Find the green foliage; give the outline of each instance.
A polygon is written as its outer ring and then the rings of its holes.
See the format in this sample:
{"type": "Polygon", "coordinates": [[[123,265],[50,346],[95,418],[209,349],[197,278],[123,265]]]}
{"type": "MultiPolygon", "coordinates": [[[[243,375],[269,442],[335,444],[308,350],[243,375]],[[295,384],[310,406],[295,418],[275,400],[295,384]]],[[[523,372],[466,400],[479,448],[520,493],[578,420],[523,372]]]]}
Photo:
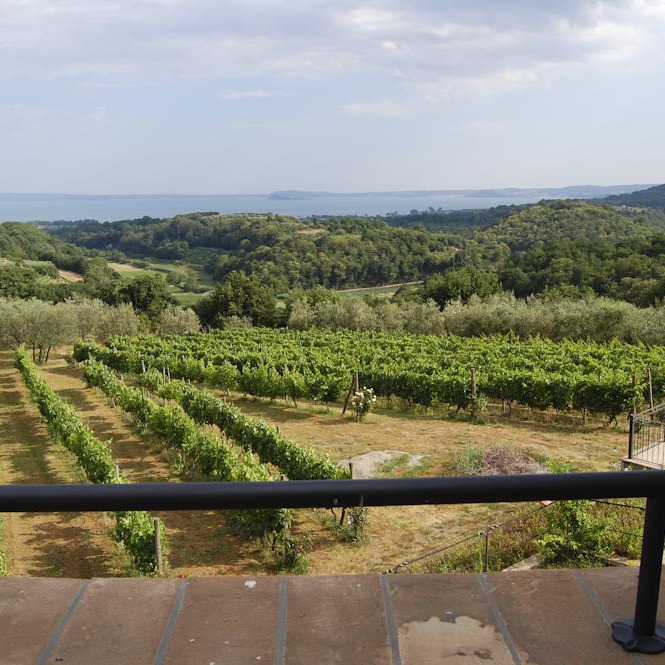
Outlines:
{"type": "Polygon", "coordinates": [[[345,509],[341,522],[337,525],[337,529],[343,541],[355,544],[363,543],[366,539],[365,530],[369,520],[368,509],[362,506],[359,506],[345,509]]]}
{"type": "Polygon", "coordinates": [[[433,275],[425,284],[423,295],[424,299],[431,299],[441,305],[453,300],[459,300],[466,303],[473,296],[477,296],[482,299],[500,291],[501,287],[495,273],[486,271],[467,264],[464,268],[450,270],[443,275],[433,275]]]}
{"type": "Polygon", "coordinates": [[[309,562],[307,558],[308,543],[302,541],[298,541],[289,536],[283,539],[276,545],[277,559],[275,566],[277,572],[281,574],[289,574],[302,575],[307,573],[309,569],[309,562]]]}
{"type": "MultiPolygon", "coordinates": [[[[51,389],[41,376],[36,366],[28,359],[24,349],[20,347],[17,351],[17,364],[32,398],[37,405],[55,439],[75,455],[88,480],[92,483],[117,483],[125,480],[115,478],[115,466],[109,444],[98,440],[89,428],[82,423],[74,410],[51,389]]],[[[135,569],[141,574],[153,574],[156,570],[156,559],[154,545],[154,530],[153,519],[146,511],[115,512],[116,523],[112,536],[122,544],[128,553],[135,569]]],[[[167,560],[168,545],[163,525],[159,522],[165,563],[167,560]]]]}
{"type": "MultiPolygon", "coordinates": [[[[257,454],[261,462],[274,465],[287,477],[292,480],[338,479],[349,477],[347,473],[343,471],[328,459],[318,455],[311,449],[297,444],[287,439],[274,428],[262,422],[257,422],[243,414],[241,410],[216,397],[209,392],[182,381],[163,381],[162,375],[152,367],[140,377],[140,382],[164,398],[175,400],[196,423],[216,425],[223,432],[245,450],[257,454]]],[[[90,355],[104,357],[102,347],[88,347],[90,355]]]]}
{"type": "MultiPolygon", "coordinates": [[[[113,539],[122,544],[130,555],[133,565],[139,573],[149,575],[158,573],[155,551],[155,521],[147,511],[127,511],[115,513],[116,523],[112,533],[113,539]]],[[[159,519],[158,526],[160,533],[160,542],[162,561],[168,561],[168,543],[163,522],[159,519]]]]}
{"type": "Polygon", "coordinates": [[[606,540],[607,522],[592,511],[593,502],[585,500],[560,501],[547,512],[548,532],[538,540],[546,565],[558,566],[589,566],[598,565],[598,560],[609,553],[606,540]]]}
{"type": "Polygon", "coordinates": [[[144,273],[137,276],[127,277],[116,283],[111,299],[113,304],[128,303],[132,305],[137,312],[147,315],[149,319],[156,322],[164,311],[171,305],[176,304],[163,275],[149,274],[144,273]]]}
{"type": "Polygon", "coordinates": [[[224,327],[224,319],[232,316],[249,318],[254,325],[272,326],[278,321],[275,296],[272,290],[264,285],[259,278],[238,272],[231,272],[224,281],[218,284],[213,294],[200,300],[194,308],[204,326],[213,327],[224,327]]]}
{"type": "Polygon", "coordinates": [[[80,273],[84,271],[87,261],[81,249],[52,236],[45,231],[31,224],[15,222],[0,223],[0,256],[16,260],[50,261],[59,268],[80,273]]]}
{"type": "MultiPolygon", "coordinates": [[[[415,280],[448,267],[451,263],[455,252],[452,246],[462,244],[461,239],[454,241],[450,235],[432,234],[416,229],[392,228],[382,220],[363,218],[339,218],[328,220],[298,220],[289,217],[251,214],[233,215],[193,214],[165,220],[144,219],[103,224],[83,224],[59,229],[57,235],[75,244],[100,250],[113,248],[134,256],[143,257],[174,249],[174,242],[186,243],[189,253],[195,248],[205,247],[214,251],[206,266],[216,280],[223,280],[237,271],[257,278],[261,284],[271,286],[282,291],[289,287],[311,288],[318,286],[335,289],[363,285],[374,285],[415,280]]],[[[179,244],[176,251],[181,251],[184,246],[179,244]]]]}
{"type": "Polygon", "coordinates": [[[595,242],[641,234],[649,230],[645,225],[621,214],[614,208],[567,200],[561,200],[537,204],[529,207],[498,222],[482,233],[482,240],[486,243],[494,242],[507,244],[512,250],[526,250],[543,244],[549,241],[560,240],[595,242]]]}
{"type": "Polygon", "coordinates": [[[601,202],[613,205],[622,206],[640,206],[665,209],[665,185],[658,185],[647,189],[629,193],[630,194],[613,195],[601,200],[601,202]]]}
{"type": "Polygon", "coordinates": [[[484,448],[480,446],[467,444],[462,451],[454,455],[451,465],[451,472],[457,476],[471,476],[480,474],[484,465],[484,448]]]}
{"type": "MultiPolygon", "coordinates": [[[[471,403],[470,369],[475,367],[477,392],[489,399],[520,403],[535,409],[555,408],[560,411],[582,409],[615,417],[631,408],[633,400],[642,401],[647,391],[646,378],[647,368],[651,368],[656,398],[665,394],[665,348],[612,342],[607,344],[565,341],[559,343],[537,338],[522,340],[513,336],[482,338],[437,337],[380,333],[277,330],[254,328],[249,330],[218,331],[172,338],[117,338],[106,347],[93,351],[103,362],[120,371],[138,373],[142,363],[160,370],[168,366],[171,377],[198,382],[210,381],[218,375],[225,388],[242,389],[252,394],[274,398],[288,393],[284,378],[298,377],[298,390],[306,399],[337,400],[358,367],[362,382],[371,386],[377,396],[402,398],[412,404],[427,406],[438,403],[467,408],[471,403]],[[637,374],[637,384],[632,386],[632,372],[637,374]]],[[[84,359],[92,350],[84,345],[77,345],[75,355],[78,360],[84,359]]]]}
{"type": "MultiPolygon", "coordinates": [[[[241,455],[231,446],[224,443],[214,434],[202,431],[191,418],[178,407],[160,406],[145,394],[145,390],[128,386],[116,376],[114,372],[99,362],[91,359],[86,362],[84,371],[87,382],[100,389],[166,445],[180,455],[183,469],[193,468],[201,475],[212,481],[269,481],[273,480],[267,467],[259,462],[251,453],[241,455]]],[[[266,536],[288,531],[291,523],[291,512],[284,509],[241,511],[234,513],[236,523],[252,535],[266,536]]],[[[182,384],[181,389],[192,397],[193,407],[204,411],[212,403],[204,394],[196,395],[186,392],[187,386],[182,384]]],[[[170,382],[160,394],[166,397],[175,397],[179,388],[170,382]]],[[[146,380],[153,384],[160,379],[154,371],[146,380]]],[[[254,431],[259,434],[261,428],[257,427],[254,431]]],[[[88,347],[88,353],[92,352],[92,347],[88,347]]]]}

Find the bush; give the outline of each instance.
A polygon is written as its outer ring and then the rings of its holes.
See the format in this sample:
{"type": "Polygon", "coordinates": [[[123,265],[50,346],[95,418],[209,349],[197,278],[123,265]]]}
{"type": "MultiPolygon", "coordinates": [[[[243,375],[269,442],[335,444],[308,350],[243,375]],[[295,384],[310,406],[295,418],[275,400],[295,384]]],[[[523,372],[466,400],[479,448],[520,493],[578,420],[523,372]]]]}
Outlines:
{"type": "Polygon", "coordinates": [[[592,511],[593,502],[586,500],[575,500],[573,501],[560,501],[548,511],[547,518],[549,531],[538,542],[542,550],[545,565],[555,566],[560,565],[591,566],[598,565],[599,558],[609,554],[606,538],[607,523],[592,511]]]}
{"type": "Polygon", "coordinates": [[[363,387],[363,388],[355,393],[350,402],[355,414],[356,421],[360,422],[364,421],[376,402],[376,397],[372,388],[363,387]]]}

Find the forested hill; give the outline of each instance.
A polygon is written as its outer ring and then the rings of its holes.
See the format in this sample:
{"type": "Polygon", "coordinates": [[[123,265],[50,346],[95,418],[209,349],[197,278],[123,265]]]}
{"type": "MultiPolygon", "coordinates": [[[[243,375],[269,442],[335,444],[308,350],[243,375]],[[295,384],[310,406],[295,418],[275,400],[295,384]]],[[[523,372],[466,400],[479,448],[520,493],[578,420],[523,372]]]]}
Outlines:
{"type": "Polygon", "coordinates": [[[614,195],[598,201],[617,206],[646,207],[651,208],[665,209],[665,184],[649,188],[645,190],[638,191],[628,194],[614,195]]]}
{"type": "Polygon", "coordinates": [[[566,200],[537,204],[498,221],[485,230],[477,232],[476,239],[485,243],[498,243],[505,244],[513,250],[526,250],[550,241],[614,241],[631,236],[651,233],[654,229],[651,224],[637,213],[630,215],[624,214],[611,207],[566,200]]]}
{"type": "MultiPolygon", "coordinates": [[[[393,219],[359,217],[303,220],[278,215],[196,213],[165,219],[142,218],[138,220],[108,223],[85,223],[56,230],[58,236],[81,247],[123,254],[130,257],[200,262],[205,255],[205,268],[215,280],[222,280],[236,270],[255,276],[279,292],[295,287],[309,288],[319,286],[336,289],[421,280],[431,275],[469,264],[494,271],[521,261],[516,255],[555,242],[554,260],[559,255],[569,257],[581,250],[568,246],[592,243],[610,248],[631,237],[649,238],[658,228],[653,219],[665,214],[654,210],[638,211],[576,201],[559,200],[513,209],[504,206],[479,217],[466,210],[468,221],[476,224],[484,217],[490,224],[458,232],[429,232],[419,225],[426,222],[426,216],[440,216],[437,211],[412,216],[421,220],[414,228],[392,227],[393,219]]],[[[454,214],[461,222],[465,216],[454,214]]]]}
{"type": "Polygon", "coordinates": [[[83,273],[83,268],[87,260],[80,248],[51,235],[45,231],[30,224],[15,222],[0,223],[0,257],[5,259],[20,260],[50,261],[59,268],[83,273]]]}
{"type": "Polygon", "coordinates": [[[365,218],[338,218],[327,220],[298,221],[293,218],[269,215],[221,215],[201,213],[167,219],[81,225],[57,230],[59,237],[85,247],[103,250],[118,250],[129,256],[187,260],[189,251],[203,247],[213,250],[205,268],[219,281],[235,270],[258,276],[261,280],[277,289],[321,286],[337,288],[382,284],[422,279],[426,275],[445,270],[451,265],[455,254],[464,244],[464,238],[447,234],[432,233],[419,229],[392,228],[381,219],[365,218]]]}
{"type": "Polygon", "coordinates": [[[486,227],[529,207],[531,203],[522,205],[504,205],[488,208],[448,211],[431,209],[423,211],[412,210],[409,214],[390,214],[385,217],[385,221],[391,226],[408,228],[417,227],[423,227],[427,230],[435,232],[456,232],[465,233],[480,227],[486,227]]]}

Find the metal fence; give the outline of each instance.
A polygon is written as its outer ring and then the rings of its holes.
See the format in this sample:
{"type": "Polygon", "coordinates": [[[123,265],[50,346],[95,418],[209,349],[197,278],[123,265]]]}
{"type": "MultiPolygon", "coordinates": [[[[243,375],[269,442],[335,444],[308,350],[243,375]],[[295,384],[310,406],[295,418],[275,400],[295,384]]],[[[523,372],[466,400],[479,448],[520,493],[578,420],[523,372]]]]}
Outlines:
{"type": "Polygon", "coordinates": [[[654,653],[665,651],[665,626],[656,622],[665,536],[665,470],[635,473],[615,472],[604,473],[532,475],[479,477],[236,483],[205,483],[114,485],[0,485],[0,512],[116,511],[121,510],[211,510],[273,508],[321,508],[404,505],[483,503],[570,499],[647,498],[638,584],[634,619],[612,624],[612,637],[627,650],[654,653]]]}
{"type": "Polygon", "coordinates": [[[632,460],[645,463],[651,466],[665,468],[665,403],[650,409],[631,415],[629,419],[629,448],[628,457],[632,460]]]}

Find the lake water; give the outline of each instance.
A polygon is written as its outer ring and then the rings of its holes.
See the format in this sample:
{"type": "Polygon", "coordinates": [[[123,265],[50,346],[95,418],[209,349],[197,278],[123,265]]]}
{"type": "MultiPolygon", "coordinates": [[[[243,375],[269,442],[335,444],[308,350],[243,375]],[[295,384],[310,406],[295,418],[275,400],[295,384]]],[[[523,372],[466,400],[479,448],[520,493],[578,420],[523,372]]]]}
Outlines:
{"type": "Polygon", "coordinates": [[[192,212],[215,211],[220,213],[269,212],[302,217],[314,215],[384,215],[390,212],[407,213],[412,209],[425,210],[430,207],[454,210],[536,202],[544,197],[542,193],[495,196],[467,196],[444,194],[412,193],[403,196],[398,193],[316,196],[304,198],[273,198],[269,195],[130,195],[122,196],[98,195],[24,194],[0,194],[0,221],[44,221],[94,219],[100,221],[111,221],[139,218],[145,216],[164,218],[192,212]]]}

